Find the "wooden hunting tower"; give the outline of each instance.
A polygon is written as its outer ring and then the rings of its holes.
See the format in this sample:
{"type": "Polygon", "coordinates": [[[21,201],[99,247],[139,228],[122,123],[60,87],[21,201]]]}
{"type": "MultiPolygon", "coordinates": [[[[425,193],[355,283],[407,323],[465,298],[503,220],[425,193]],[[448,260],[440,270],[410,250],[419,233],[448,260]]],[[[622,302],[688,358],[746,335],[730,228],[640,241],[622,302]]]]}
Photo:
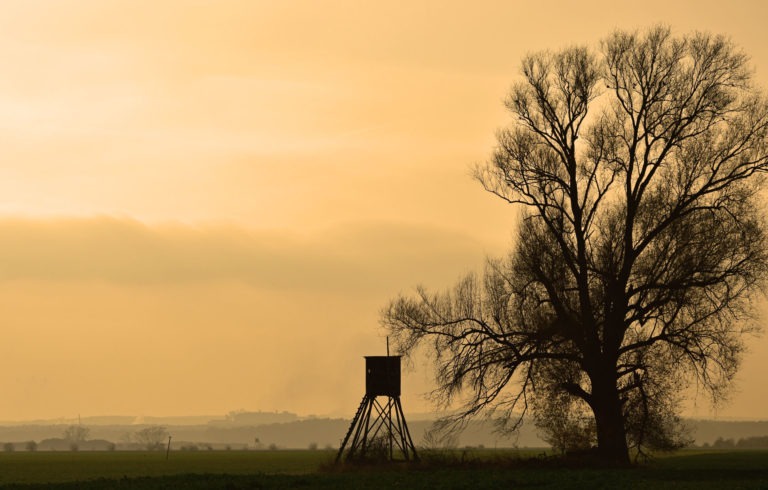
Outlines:
{"type": "Polygon", "coordinates": [[[406,461],[419,460],[405,420],[400,400],[401,386],[401,356],[366,356],[366,391],[338,452],[336,462],[340,461],[344,455],[346,460],[365,459],[370,456],[377,457],[385,456],[388,460],[395,460],[396,448],[398,457],[406,461]],[[379,397],[386,397],[386,402],[380,402],[379,397]],[[349,447],[345,453],[348,443],[349,447]]]}
{"type": "Polygon", "coordinates": [[[399,397],[401,388],[400,383],[400,356],[366,356],[366,395],[371,396],[384,396],[399,397]]]}

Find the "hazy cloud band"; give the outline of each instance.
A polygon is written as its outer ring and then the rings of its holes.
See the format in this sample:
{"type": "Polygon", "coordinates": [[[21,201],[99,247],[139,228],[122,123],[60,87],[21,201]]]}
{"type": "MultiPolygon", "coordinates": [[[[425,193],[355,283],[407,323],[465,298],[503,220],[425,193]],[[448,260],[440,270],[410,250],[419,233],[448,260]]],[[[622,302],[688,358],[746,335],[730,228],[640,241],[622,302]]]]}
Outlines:
{"type": "Polygon", "coordinates": [[[242,228],[218,226],[198,227],[175,225],[150,226],[135,221],[109,218],[88,219],[26,220],[0,220],[0,281],[26,279],[60,281],[97,280],[127,284],[238,281],[266,288],[341,290],[360,291],[410,287],[417,281],[445,283],[478,263],[484,253],[482,245],[470,237],[447,229],[392,223],[354,224],[305,235],[247,230],[242,228]]]}

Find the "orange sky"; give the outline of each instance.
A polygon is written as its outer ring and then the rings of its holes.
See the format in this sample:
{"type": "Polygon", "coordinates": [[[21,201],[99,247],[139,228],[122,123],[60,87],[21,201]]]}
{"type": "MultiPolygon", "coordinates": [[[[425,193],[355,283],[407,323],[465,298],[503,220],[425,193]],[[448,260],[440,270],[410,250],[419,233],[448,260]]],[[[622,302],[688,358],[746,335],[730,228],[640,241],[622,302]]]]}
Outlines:
{"type": "MultiPolygon", "coordinates": [[[[524,53],[576,43],[594,44],[611,30],[668,22],[678,33],[698,29],[727,33],[751,56],[759,85],[768,88],[768,5],[761,2],[654,1],[638,2],[381,1],[149,1],[20,0],[4,2],[0,10],[0,60],[5,68],[0,83],[0,300],[5,338],[0,347],[1,420],[109,414],[217,414],[240,408],[352,415],[363,389],[362,356],[384,353],[377,312],[393,295],[419,284],[440,288],[510,246],[515,210],[487,194],[469,176],[470,167],[490,155],[496,129],[508,121],[501,102],[524,53]]],[[[732,403],[718,410],[718,416],[768,418],[768,390],[762,380],[768,367],[768,339],[753,340],[732,403]]],[[[424,410],[430,370],[417,361],[403,383],[405,410],[424,410]]],[[[711,414],[703,400],[690,413],[711,414]]]]}

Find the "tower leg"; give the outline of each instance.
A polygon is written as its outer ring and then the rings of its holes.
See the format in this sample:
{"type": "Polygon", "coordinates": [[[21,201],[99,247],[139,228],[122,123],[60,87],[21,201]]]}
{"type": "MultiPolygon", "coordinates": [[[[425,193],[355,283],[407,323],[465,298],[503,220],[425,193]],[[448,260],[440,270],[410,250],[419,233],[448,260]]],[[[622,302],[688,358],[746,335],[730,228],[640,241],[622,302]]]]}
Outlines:
{"type": "Polygon", "coordinates": [[[345,448],[351,436],[355,433],[352,442],[351,449],[356,447],[361,435],[362,427],[367,424],[367,420],[362,420],[369,418],[371,406],[370,408],[371,399],[365,394],[352,421],[349,429],[341,445],[337,454],[336,461],[338,463],[342,456],[345,448]]]}
{"type": "Polygon", "coordinates": [[[395,405],[398,422],[399,431],[402,441],[402,449],[406,460],[408,460],[408,447],[413,455],[413,461],[418,461],[419,459],[409,430],[407,424],[399,397],[395,398],[395,405]]]}
{"type": "Polygon", "coordinates": [[[390,461],[395,459],[395,446],[399,449],[405,461],[418,461],[418,456],[407,425],[399,397],[395,396],[388,397],[386,405],[380,404],[375,396],[365,395],[361,402],[338,452],[336,459],[337,464],[342,458],[349,460],[359,457],[363,459],[370,448],[370,443],[380,435],[385,438],[386,456],[390,461]],[[349,447],[344,457],[344,452],[349,442],[349,447]]]}

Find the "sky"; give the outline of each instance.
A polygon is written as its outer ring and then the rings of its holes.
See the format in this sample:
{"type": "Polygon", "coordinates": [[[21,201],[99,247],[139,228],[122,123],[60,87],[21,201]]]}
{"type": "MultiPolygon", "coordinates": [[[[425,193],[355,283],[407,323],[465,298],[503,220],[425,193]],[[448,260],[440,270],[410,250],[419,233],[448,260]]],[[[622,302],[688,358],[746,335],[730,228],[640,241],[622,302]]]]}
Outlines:
{"type": "MultiPolygon", "coordinates": [[[[0,61],[4,67],[0,82],[0,300],[3,340],[0,344],[1,421],[103,415],[173,415],[224,414],[232,410],[276,410],[351,417],[364,391],[363,355],[384,355],[386,341],[377,316],[388,300],[421,284],[438,290],[511,247],[516,210],[487,193],[470,176],[473,165],[486,161],[493,147],[495,131],[510,121],[501,103],[526,53],[578,44],[595,45],[613,30],[643,28],[663,21],[679,33],[701,30],[727,34],[750,55],[757,84],[768,88],[768,4],[755,1],[658,1],[634,2],[610,1],[404,1],[6,0],[0,3],[0,61]]],[[[768,419],[768,388],[762,381],[768,366],[768,338],[752,339],[731,402],[712,411],[704,399],[687,409],[689,415],[768,419]]],[[[404,410],[427,411],[431,370],[417,358],[403,376],[404,410]]]]}

